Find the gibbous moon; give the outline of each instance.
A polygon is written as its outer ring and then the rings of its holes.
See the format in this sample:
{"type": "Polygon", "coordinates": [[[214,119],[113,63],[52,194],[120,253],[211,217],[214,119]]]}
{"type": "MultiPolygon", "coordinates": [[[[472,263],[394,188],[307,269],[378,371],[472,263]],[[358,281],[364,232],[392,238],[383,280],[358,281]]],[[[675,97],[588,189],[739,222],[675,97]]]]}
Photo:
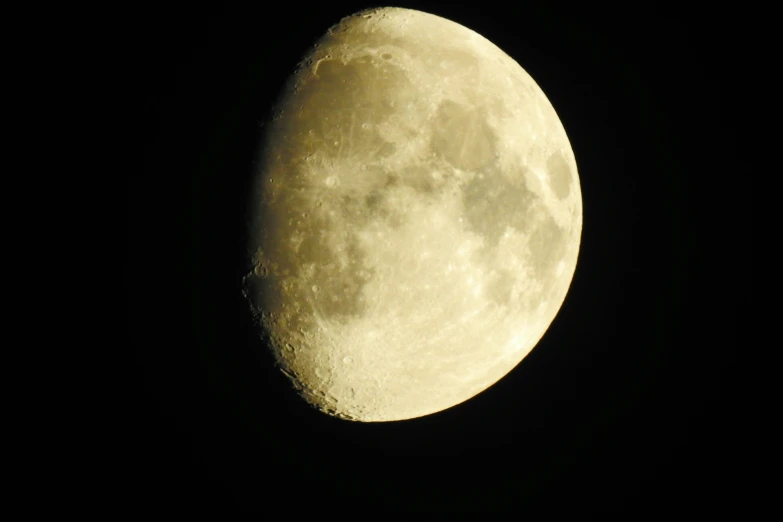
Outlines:
{"type": "Polygon", "coordinates": [[[332,416],[364,422],[407,420],[441,411],[470,399],[508,374],[537,345],[561,307],[576,267],[582,228],[582,199],[575,158],[561,120],[536,82],[510,57],[478,33],[438,16],[400,8],[379,8],[349,16],[327,31],[295,70],[280,97],[260,150],[260,168],[252,196],[253,208],[249,248],[252,266],[242,286],[263,334],[268,338],[280,367],[309,403],[332,416]]]}

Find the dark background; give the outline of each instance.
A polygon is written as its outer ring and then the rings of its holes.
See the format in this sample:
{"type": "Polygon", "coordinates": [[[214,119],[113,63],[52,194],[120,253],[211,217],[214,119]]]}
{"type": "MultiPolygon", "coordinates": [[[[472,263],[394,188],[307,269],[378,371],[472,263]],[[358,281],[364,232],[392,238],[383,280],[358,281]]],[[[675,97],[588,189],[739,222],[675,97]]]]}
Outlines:
{"type": "Polygon", "coordinates": [[[138,165],[128,184],[128,317],[133,373],[116,461],[126,509],[161,507],[188,513],[248,511],[296,517],[302,511],[334,509],[369,517],[397,511],[534,513],[572,507],[585,514],[616,510],[690,509],[717,513],[744,500],[742,467],[751,437],[738,397],[739,324],[749,298],[750,270],[749,198],[738,161],[741,107],[737,71],[743,68],[742,48],[731,35],[743,27],[741,14],[663,8],[575,7],[554,3],[430,2],[397,4],[441,15],[479,32],[514,58],[540,85],[561,117],[576,155],[584,201],[584,226],[580,256],[572,286],[560,313],[536,349],[504,379],[467,403],[434,415],[405,422],[364,424],[336,420],[309,408],[291,389],[261,344],[240,291],[248,188],[263,122],[284,80],[311,44],[340,18],[372,4],[333,2],[329,6],[292,3],[232,11],[213,7],[128,13],[127,107],[138,127],[138,165]]]}

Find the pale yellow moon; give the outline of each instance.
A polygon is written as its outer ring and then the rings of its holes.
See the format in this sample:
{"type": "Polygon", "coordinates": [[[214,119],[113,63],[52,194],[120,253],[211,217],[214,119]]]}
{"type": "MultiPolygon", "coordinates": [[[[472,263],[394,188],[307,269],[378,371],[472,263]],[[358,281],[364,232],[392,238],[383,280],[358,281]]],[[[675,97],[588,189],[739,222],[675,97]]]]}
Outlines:
{"type": "Polygon", "coordinates": [[[254,269],[244,278],[243,289],[281,367],[308,402],[332,416],[367,422],[411,419],[447,409],[475,396],[508,374],[539,342],[561,307],[575,271],[582,229],[582,198],[574,155],[558,115],[538,85],[514,60],[478,33],[438,16],[401,8],[380,8],[349,16],[327,31],[290,78],[266,134],[255,191],[254,224],[249,243],[254,269]]]}

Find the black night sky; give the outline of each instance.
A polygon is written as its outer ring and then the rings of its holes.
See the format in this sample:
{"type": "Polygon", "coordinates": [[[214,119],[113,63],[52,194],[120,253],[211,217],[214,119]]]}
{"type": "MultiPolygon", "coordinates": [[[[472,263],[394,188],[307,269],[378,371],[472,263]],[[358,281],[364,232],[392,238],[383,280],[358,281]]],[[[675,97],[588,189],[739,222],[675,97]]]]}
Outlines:
{"type": "Polygon", "coordinates": [[[299,400],[260,343],[239,286],[244,270],[244,212],[261,126],[283,82],[310,45],[334,22],[371,4],[343,2],[262,6],[234,11],[211,8],[137,12],[135,29],[128,41],[131,102],[140,124],[140,168],[128,179],[128,320],[134,373],[117,462],[126,507],[143,511],[160,506],[173,513],[238,512],[291,516],[320,510],[375,518],[386,513],[513,513],[524,516],[570,508],[586,516],[618,510],[633,515],[684,508],[693,513],[718,512],[736,495],[747,436],[736,389],[739,327],[750,285],[749,199],[741,182],[727,187],[723,179],[737,176],[736,76],[730,73],[740,52],[722,29],[733,15],[635,6],[632,10],[548,2],[429,2],[396,4],[437,14],[475,30],[512,56],[541,86],[562,119],[577,159],[584,202],[584,227],[578,267],[565,304],[537,348],[505,378],[474,399],[441,413],[410,421],[378,424],[351,423],[323,415],[299,400]]]}

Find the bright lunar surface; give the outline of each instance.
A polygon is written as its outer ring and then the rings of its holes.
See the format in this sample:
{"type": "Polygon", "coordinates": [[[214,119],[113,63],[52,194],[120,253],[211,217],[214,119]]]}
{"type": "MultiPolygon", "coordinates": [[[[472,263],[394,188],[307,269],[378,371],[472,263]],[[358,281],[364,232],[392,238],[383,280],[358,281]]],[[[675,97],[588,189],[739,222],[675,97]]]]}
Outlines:
{"type": "Polygon", "coordinates": [[[562,305],[576,267],[582,228],[581,192],[574,155],[560,119],[537,83],[510,57],[478,33],[441,17],[405,9],[382,7],[349,16],[327,31],[297,68],[278,100],[275,116],[267,128],[254,190],[249,252],[253,268],[242,281],[245,294],[281,368],[308,402],[330,415],[365,422],[403,420],[427,415],[457,405],[490,387],[520,363],[542,337],[562,305]]]}

